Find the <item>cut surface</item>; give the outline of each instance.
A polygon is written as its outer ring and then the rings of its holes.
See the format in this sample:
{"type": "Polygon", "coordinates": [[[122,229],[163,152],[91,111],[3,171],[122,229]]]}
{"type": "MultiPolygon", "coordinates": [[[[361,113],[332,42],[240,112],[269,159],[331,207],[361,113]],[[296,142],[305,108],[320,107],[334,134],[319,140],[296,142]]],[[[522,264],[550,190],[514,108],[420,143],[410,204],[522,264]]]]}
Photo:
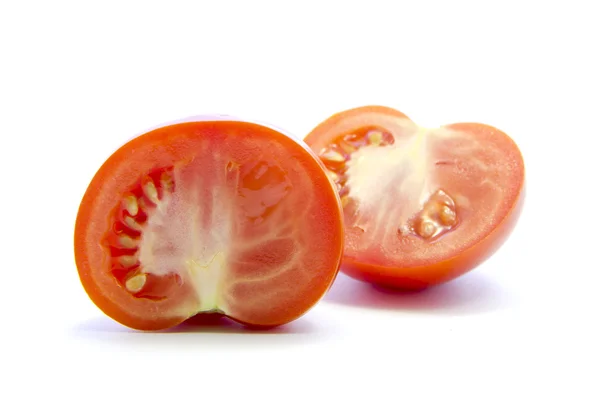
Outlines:
{"type": "MultiPolygon", "coordinates": [[[[352,274],[380,274],[382,283],[389,281],[385,276],[408,279],[398,286],[421,286],[449,279],[473,267],[475,259],[471,256],[461,261],[458,257],[486,240],[509,216],[520,198],[524,181],[524,164],[518,148],[507,135],[492,127],[480,124],[457,124],[431,129],[421,127],[396,110],[374,106],[351,110],[338,114],[319,125],[305,140],[322,159],[343,200],[346,229],[345,263],[352,274]],[[442,264],[455,258],[455,265],[442,264]]],[[[495,244],[484,251],[488,256],[495,244]]]]}
{"type": "Polygon", "coordinates": [[[341,259],[343,237],[340,204],[333,187],[313,155],[297,142],[281,133],[259,125],[234,121],[206,121],[184,123],[161,128],[141,136],[128,143],[111,156],[94,178],[82,202],[77,222],[75,239],[76,259],[82,281],[91,298],[110,316],[122,323],[139,329],[158,329],[173,325],[200,312],[219,312],[251,325],[279,325],[297,318],[315,304],[333,282],[341,259]]]}

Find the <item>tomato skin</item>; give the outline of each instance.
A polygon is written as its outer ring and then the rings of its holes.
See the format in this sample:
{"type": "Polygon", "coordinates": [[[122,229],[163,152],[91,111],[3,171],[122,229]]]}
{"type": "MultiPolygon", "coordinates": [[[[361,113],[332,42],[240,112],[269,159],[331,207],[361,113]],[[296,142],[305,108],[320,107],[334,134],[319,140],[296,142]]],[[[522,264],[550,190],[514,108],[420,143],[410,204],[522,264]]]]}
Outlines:
{"type": "MultiPolygon", "coordinates": [[[[506,134],[491,126],[477,123],[457,123],[441,127],[477,134],[484,131],[492,131],[505,138],[509,150],[521,163],[521,173],[515,181],[515,195],[510,205],[504,208],[504,216],[489,232],[467,248],[455,253],[450,257],[440,258],[432,258],[416,265],[393,264],[390,260],[386,264],[379,261],[374,262],[361,260],[361,254],[350,254],[347,247],[342,264],[341,271],[352,278],[378,285],[401,290],[419,290],[450,281],[472,270],[489,258],[504,244],[513,231],[521,215],[525,200],[525,172],[520,151],[515,143],[506,134]]],[[[341,133],[355,131],[374,124],[365,116],[375,114],[388,118],[394,118],[410,120],[404,113],[389,107],[375,105],[359,107],[336,113],[318,125],[304,139],[316,153],[341,133]],[[361,123],[349,123],[353,119],[361,123]]],[[[345,245],[348,246],[348,235],[345,245]]]]}
{"type": "Polygon", "coordinates": [[[158,160],[159,166],[168,166],[183,158],[195,157],[189,150],[189,144],[173,143],[170,138],[179,134],[180,130],[197,135],[206,127],[210,130],[234,130],[240,127],[263,136],[275,135],[281,148],[289,149],[291,157],[298,160],[312,178],[315,204],[321,204],[322,212],[328,216],[324,231],[331,248],[322,258],[327,261],[313,273],[321,279],[305,293],[306,298],[292,298],[290,307],[277,312],[257,309],[254,315],[243,312],[225,316],[248,326],[267,328],[285,324],[302,316],[323,297],[334,281],[341,263],[344,236],[340,201],[333,186],[324,174],[319,160],[304,142],[279,129],[266,124],[227,116],[197,116],[157,126],[136,136],[115,151],[96,172],[81,201],[75,225],[74,239],[75,261],[81,284],[92,302],[108,316],[121,324],[137,330],[161,330],[175,326],[199,313],[222,313],[221,310],[197,311],[194,307],[197,300],[191,285],[185,283],[172,297],[160,302],[144,299],[131,300],[132,295],[117,287],[117,281],[107,271],[105,256],[100,249],[99,244],[107,223],[107,216],[115,206],[110,202],[122,196],[122,185],[114,181],[130,181],[137,175],[145,173],[152,166],[149,162],[138,167],[130,159],[139,148],[152,143],[152,156],[158,160]],[[173,309],[183,310],[172,314],[173,309]]]}

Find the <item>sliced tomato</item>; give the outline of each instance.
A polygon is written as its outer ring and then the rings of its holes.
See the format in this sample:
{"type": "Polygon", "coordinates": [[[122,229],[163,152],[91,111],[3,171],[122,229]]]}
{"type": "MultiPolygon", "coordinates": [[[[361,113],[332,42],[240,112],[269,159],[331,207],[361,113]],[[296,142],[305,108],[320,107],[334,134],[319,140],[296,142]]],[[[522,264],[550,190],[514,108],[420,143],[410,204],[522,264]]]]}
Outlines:
{"type": "Polygon", "coordinates": [[[256,326],[276,326],[295,320],[317,303],[331,285],[339,269],[343,248],[342,210],[339,197],[316,157],[303,142],[262,124],[217,118],[213,120],[176,123],[154,129],[131,140],[111,155],[94,176],[81,202],[75,229],[75,258],[82,284],[92,301],[106,314],[122,324],[136,329],[151,330],[171,327],[199,313],[220,313],[245,324],[256,326]]]}
{"type": "Polygon", "coordinates": [[[378,284],[405,289],[418,289],[448,281],[470,271],[490,256],[506,241],[521,214],[525,184],[524,162],[520,150],[511,138],[496,128],[478,123],[460,123],[429,129],[419,126],[398,110],[381,106],[366,106],[339,112],[320,124],[304,139],[322,160],[332,181],[336,184],[343,204],[346,229],[346,240],[342,271],[354,278],[378,284]]]}

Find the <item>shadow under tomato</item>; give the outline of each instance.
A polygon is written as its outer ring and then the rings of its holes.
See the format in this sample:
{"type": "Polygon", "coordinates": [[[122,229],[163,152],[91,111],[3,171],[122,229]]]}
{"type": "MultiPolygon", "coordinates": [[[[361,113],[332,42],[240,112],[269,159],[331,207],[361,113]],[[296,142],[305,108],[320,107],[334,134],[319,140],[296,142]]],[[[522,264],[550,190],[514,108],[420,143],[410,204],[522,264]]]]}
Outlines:
{"type": "Polygon", "coordinates": [[[250,327],[237,322],[219,314],[208,314],[204,315],[200,314],[191,318],[176,326],[160,332],[169,333],[204,332],[228,333],[251,334],[282,334],[311,333],[316,331],[315,326],[310,323],[306,318],[301,318],[282,326],[266,328],[254,327],[250,327]]]}
{"type": "Polygon", "coordinates": [[[465,275],[447,283],[417,291],[405,291],[392,289],[374,285],[356,280],[340,273],[334,284],[323,300],[327,302],[346,306],[373,309],[397,310],[401,311],[437,314],[463,315],[485,313],[510,308],[514,302],[514,298],[501,286],[483,274],[473,271],[465,275]]]}
{"type": "Polygon", "coordinates": [[[265,335],[282,334],[307,334],[314,333],[318,331],[317,327],[309,321],[304,316],[285,325],[271,328],[255,328],[246,326],[219,314],[201,314],[193,317],[172,328],[158,331],[141,331],[128,328],[105,316],[101,316],[83,322],[73,327],[73,332],[82,334],[125,333],[144,335],[153,335],[187,333],[214,333],[237,334],[261,334],[265,335]]]}
{"type": "Polygon", "coordinates": [[[306,316],[282,326],[266,330],[260,330],[248,328],[225,317],[195,317],[172,328],[160,331],[137,331],[121,325],[105,316],[99,316],[72,327],[68,333],[70,337],[78,341],[91,342],[111,347],[111,351],[129,351],[133,349],[145,351],[181,351],[185,352],[196,349],[214,350],[223,348],[245,350],[258,348],[300,346],[310,345],[316,341],[329,341],[336,336],[325,327],[306,316]]]}

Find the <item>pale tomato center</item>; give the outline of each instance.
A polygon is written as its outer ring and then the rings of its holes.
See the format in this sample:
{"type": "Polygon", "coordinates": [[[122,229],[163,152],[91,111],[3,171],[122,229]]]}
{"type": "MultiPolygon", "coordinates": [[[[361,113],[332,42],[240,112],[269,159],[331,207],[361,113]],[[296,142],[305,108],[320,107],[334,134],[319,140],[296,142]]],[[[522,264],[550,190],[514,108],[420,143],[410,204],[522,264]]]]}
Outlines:
{"type": "Polygon", "coordinates": [[[471,244],[483,236],[505,213],[508,196],[504,195],[505,186],[510,188],[518,160],[507,159],[500,137],[494,137],[493,132],[477,138],[474,134],[445,127],[430,129],[420,127],[408,119],[398,118],[393,125],[387,124],[386,129],[375,126],[339,136],[319,152],[321,159],[329,170],[329,176],[337,185],[344,207],[347,234],[346,255],[364,262],[376,262],[386,264],[386,260],[396,260],[399,265],[417,265],[435,258],[442,259],[471,244]]]}
{"type": "MultiPolygon", "coordinates": [[[[304,161],[296,158],[287,159],[285,169],[277,158],[261,156],[248,152],[240,158],[227,153],[208,150],[171,167],[155,170],[144,176],[123,195],[120,205],[115,209],[111,231],[107,233],[104,243],[111,258],[111,271],[121,286],[134,297],[160,301],[168,297],[185,285],[191,286],[197,298],[198,309],[184,311],[188,314],[212,311],[235,316],[253,309],[275,310],[276,304],[284,305],[296,301],[291,294],[312,290],[314,277],[334,270],[335,265],[327,264],[328,254],[324,248],[336,239],[316,227],[319,223],[317,216],[323,212],[316,204],[316,193],[302,190],[311,187],[311,178],[305,171],[304,161]]],[[[329,226],[336,216],[328,215],[321,220],[329,226]]]]}

